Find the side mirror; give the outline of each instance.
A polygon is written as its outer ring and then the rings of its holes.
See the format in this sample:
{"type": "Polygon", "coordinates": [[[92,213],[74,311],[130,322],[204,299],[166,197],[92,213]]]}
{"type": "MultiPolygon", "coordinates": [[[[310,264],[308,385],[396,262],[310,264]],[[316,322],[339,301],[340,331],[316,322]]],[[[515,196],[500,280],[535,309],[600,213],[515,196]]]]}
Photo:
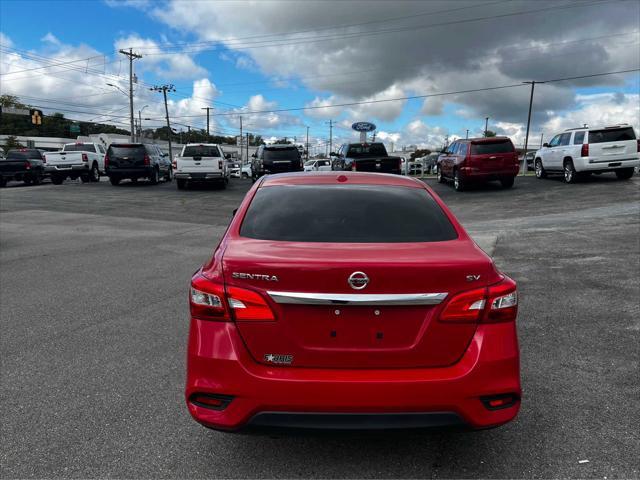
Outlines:
{"type": "Polygon", "coordinates": [[[225,159],[229,159],[231,158],[231,154],[230,153],[226,153],[225,155],[225,159]]]}
{"type": "Polygon", "coordinates": [[[550,147],[549,143],[545,143],[544,142],[543,147],[545,147],[549,148],[550,147]]]}
{"type": "Polygon", "coordinates": [[[254,152],[251,156],[251,157],[256,158],[257,158],[257,156],[254,152]]]}

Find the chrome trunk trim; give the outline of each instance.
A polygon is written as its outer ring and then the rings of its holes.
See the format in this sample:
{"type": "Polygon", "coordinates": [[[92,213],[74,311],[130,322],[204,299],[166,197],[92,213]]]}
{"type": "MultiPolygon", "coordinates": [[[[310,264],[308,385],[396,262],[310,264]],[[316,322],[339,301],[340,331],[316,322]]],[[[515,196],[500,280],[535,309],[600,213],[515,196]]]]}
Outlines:
{"type": "Polygon", "coordinates": [[[435,305],[439,304],[447,297],[447,293],[423,293],[401,294],[331,294],[294,292],[287,292],[267,291],[268,295],[277,303],[282,304],[330,305],[435,305]]]}

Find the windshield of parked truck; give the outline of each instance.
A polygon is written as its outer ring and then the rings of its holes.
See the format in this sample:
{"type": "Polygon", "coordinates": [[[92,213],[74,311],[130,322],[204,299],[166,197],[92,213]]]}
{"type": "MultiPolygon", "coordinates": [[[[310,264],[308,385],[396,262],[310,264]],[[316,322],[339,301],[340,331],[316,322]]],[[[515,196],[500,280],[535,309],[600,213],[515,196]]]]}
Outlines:
{"type": "Polygon", "coordinates": [[[360,144],[350,145],[348,149],[347,157],[353,158],[366,157],[382,157],[387,156],[386,149],[382,143],[374,143],[372,144],[360,144]]]}
{"type": "Polygon", "coordinates": [[[72,144],[70,145],[65,145],[63,149],[64,152],[90,152],[95,153],[96,149],[95,145],[91,144],[72,144]]]}

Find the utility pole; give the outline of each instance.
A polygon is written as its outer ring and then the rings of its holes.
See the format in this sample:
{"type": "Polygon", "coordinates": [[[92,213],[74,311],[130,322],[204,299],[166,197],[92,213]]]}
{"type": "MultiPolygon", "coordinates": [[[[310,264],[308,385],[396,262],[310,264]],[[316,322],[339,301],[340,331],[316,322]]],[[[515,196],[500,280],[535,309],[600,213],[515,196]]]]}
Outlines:
{"type": "Polygon", "coordinates": [[[308,162],[309,158],[309,126],[306,126],[306,159],[308,162]]]}
{"type": "Polygon", "coordinates": [[[248,160],[249,156],[249,134],[247,131],[246,136],[246,157],[248,160]]]}
{"type": "Polygon", "coordinates": [[[543,139],[544,133],[541,133],[540,142],[540,147],[538,148],[542,148],[543,146],[543,139]]]}
{"type": "Polygon", "coordinates": [[[123,49],[118,51],[129,58],[130,68],[129,86],[130,112],[130,123],[131,129],[130,140],[132,143],[135,141],[134,120],[133,92],[133,60],[142,58],[142,55],[132,53],[132,47],[127,51],[123,49]]]}
{"type": "Polygon", "coordinates": [[[144,109],[148,107],[148,105],[144,105],[138,112],[139,113],[138,126],[138,142],[142,142],[142,122],[141,113],[144,109]]]}
{"type": "MultiPolygon", "coordinates": [[[[524,150],[524,155],[526,155],[528,146],[528,140],[530,128],[530,125],[532,109],[535,85],[537,83],[543,83],[545,82],[528,81],[522,83],[526,84],[530,84],[531,86],[530,100],[528,113],[528,117],[525,137],[524,150]]],[[[523,175],[526,171],[526,162],[523,162],[523,175]]]]}
{"type": "Polygon", "coordinates": [[[487,137],[488,127],[488,121],[490,117],[485,117],[485,122],[484,137],[487,137]]]}
{"type": "MultiPolygon", "coordinates": [[[[242,154],[243,152],[242,144],[243,140],[243,132],[242,121],[242,117],[240,114],[239,119],[240,133],[239,140],[239,144],[240,159],[242,164],[243,156],[242,154]]],[[[247,160],[248,162],[248,157],[247,160]]]]}
{"type": "Polygon", "coordinates": [[[329,125],[329,146],[328,144],[329,149],[328,153],[330,154],[332,151],[332,137],[333,121],[331,120],[330,119],[328,123],[329,125]]]}
{"type": "Polygon", "coordinates": [[[170,160],[173,161],[171,134],[170,120],[169,117],[167,101],[167,91],[174,92],[175,88],[173,84],[164,84],[166,85],[150,87],[150,90],[159,92],[162,91],[164,99],[165,108],[166,116],[166,120],[168,132],[168,138],[169,152],[170,160]]]}
{"type": "Polygon", "coordinates": [[[207,134],[209,137],[210,133],[210,109],[212,109],[212,107],[204,107],[200,109],[206,110],[207,114],[207,134]]]}
{"type": "Polygon", "coordinates": [[[466,129],[466,137],[464,138],[468,139],[469,137],[468,138],[469,133],[469,129],[466,129]]]}

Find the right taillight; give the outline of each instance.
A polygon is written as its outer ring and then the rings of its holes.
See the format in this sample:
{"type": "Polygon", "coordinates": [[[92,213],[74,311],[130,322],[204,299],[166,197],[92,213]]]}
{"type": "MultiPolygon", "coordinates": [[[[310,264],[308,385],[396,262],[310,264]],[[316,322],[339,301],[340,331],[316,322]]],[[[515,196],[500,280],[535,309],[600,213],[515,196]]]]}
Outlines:
{"type": "Polygon", "coordinates": [[[637,152],[640,153],[640,139],[638,139],[637,142],[637,152]]]}
{"type": "Polygon", "coordinates": [[[149,155],[145,154],[144,157],[144,165],[148,166],[149,164],[150,166],[150,159],[149,155]]]}
{"type": "Polygon", "coordinates": [[[203,320],[230,321],[233,319],[239,321],[275,321],[275,316],[264,298],[258,292],[238,287],[230,286],[226,288],[223,284],[208,279],[199,275],[192,279],[189,298],[191,317],[203,320]]]}
{"type": "Polygon", "coordinates": [[[583,144],[581,148],[581,155],[582,157],[586,157],[589,156],[589,144],[583,144]]]}
{"type": "Polygon", "coordinates": [[[352,165],[351,170],[353,171],[357,171],[357,165],[355,159],[352,163],[352,165]]]}
{"type": "Polygon", "coordinates": [[[506,275],[501,282],[485,288],[476,289],[460,293],[451,298],[440,315],[440,321],[458,323],[488,323],[512,321],[516,319],[518,301],[516,283],[506,275]]]}
{"type": "Polygon", "coordinates": [[[105,169],[108,167],[109,161],[109,157],[107,153],[104,158],[104,167],[105,169]]]}

